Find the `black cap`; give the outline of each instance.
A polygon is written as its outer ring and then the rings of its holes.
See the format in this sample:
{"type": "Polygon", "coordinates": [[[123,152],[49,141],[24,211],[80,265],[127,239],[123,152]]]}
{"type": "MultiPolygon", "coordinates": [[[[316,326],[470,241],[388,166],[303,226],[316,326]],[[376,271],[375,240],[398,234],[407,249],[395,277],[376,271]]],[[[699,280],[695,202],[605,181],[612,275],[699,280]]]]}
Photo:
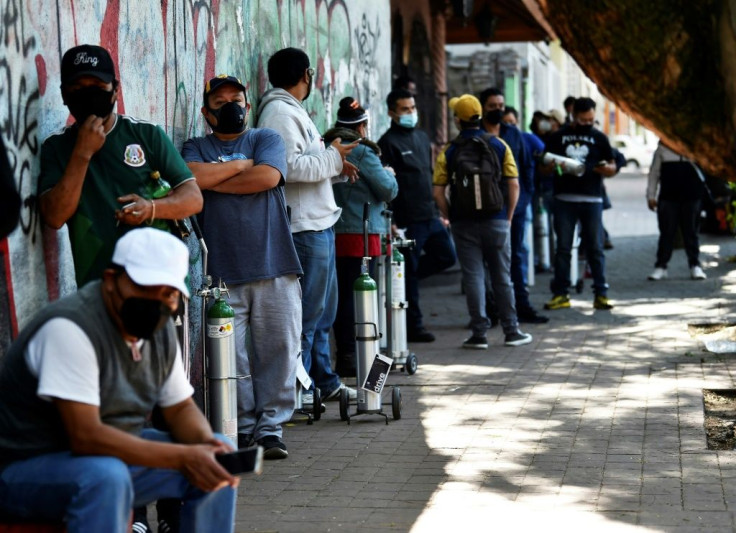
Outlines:
{"type": "Polygon", "coordinates": [[[113,62],[107,50],[99,46],[85,44],[74,47],[66,51],[62,59],[61,68],[61,83],[66,84],[70,83],[82,76],[93,76],[101,80],[106,83],[112,82],[115,78],[115,70],[113,62]]]}
{"type": "Polygon", "coordinates": [[[234,85],[244,92],[247,90],[240,80],[236,77],[225,74],[221,74],[209,80],[205,85],[203,96],[204,104],[206,106],[208,97],[213,91],[226,84],[230,84],[234,85]]]}

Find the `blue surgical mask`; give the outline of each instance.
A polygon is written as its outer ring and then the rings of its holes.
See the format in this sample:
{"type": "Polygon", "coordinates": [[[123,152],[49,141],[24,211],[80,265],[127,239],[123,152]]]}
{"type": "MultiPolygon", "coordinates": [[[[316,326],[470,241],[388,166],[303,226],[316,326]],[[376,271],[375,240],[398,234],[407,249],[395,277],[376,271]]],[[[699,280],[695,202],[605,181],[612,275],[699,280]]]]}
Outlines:
{"type": "Polygon", "coordinates": [[[403,127],[408,128],[413,128],[417,125],[418,119],[418,114],[415,112],[411,113],[398,116],[398,124],[403,127]]]}

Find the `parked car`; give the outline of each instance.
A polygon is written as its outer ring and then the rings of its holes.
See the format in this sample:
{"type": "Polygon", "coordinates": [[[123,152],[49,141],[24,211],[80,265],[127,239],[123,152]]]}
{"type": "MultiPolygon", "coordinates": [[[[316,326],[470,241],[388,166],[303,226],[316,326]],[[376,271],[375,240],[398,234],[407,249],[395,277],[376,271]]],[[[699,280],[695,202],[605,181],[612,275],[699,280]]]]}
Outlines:
{"type": "Polygon", "coordinates": [[[635,138],[628,135],[615,135],[613,139],[612,146],[620,151],[624,155],[628,168],[634,168],[638,169],[644,167],[649,167],[652,161],[653,155],[656,148],[654,144],[650,145],[646,145],[635,138]]]}

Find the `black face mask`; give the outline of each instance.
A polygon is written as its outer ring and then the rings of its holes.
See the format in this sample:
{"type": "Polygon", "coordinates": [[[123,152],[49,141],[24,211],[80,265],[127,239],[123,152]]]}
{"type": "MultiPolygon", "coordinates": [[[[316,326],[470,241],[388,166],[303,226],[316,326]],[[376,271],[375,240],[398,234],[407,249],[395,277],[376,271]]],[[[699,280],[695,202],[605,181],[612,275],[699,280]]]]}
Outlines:
{"type": "Polygon", "coordinates": [[[502,109],[494,109],[496,110],[487,111],[484,116],[484,118],[488,123],[492,125],[496,125],[500,124],[502,117],[502,109]]]}
{"type": "Polygon", "coordinates": [[[65,102],[70,112],[78,124],[82,124],[91,114],[101,118],[105,118],[109,116],[112,111],[114,104],[112,98],[114,90],[108,91],[100,87],[94,86],[90,86],[80,88],[72,92],[65,92],[65,102]]]}
{"type": "Polygon", "coordinates": [[[214,132],[226,134],[240,133],[244,131],[246,126],[245,118],[246,114],[246,110],[238,102],[228,102],[217,109],[210,109],[208,105],[208,110],[217,120],[217,126],[207,121],[214,132]]]}
{"type": "Polygon", "coordinates": [[[314,80],[314,76],[312,75],[310,76],[309,77],[309,82],[307,94],[305,96],[302,101],[304,101],[309,98],[312,88],[314,80]]]}
{"type": "Polygon", "coordinates": [[[124,300],[120,310],[120,315],[125,331],[129,334],[137,338],[149,339],[159,330],[164,326],[171,316],[171,309],[158,300],[135,297],[131,297],[124,300]]]}
{"type": "Polygon", "coordinates": [[[584,134],[586,134],[590,133],[594,126],[589,124],[585,125],[577,124],[575,128],[577,132],[584,134]]]}

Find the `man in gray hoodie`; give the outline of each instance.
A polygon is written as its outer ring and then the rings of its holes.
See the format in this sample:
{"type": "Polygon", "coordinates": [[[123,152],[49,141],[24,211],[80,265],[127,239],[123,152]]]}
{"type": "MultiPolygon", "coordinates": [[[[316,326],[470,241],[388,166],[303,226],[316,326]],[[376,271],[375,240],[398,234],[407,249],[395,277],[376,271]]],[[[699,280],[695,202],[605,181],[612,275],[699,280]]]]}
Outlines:
{"type": "MultiPolygon", "coordinates": [[[[338,375],[332,370],[329,332],[336,316],[337,294],[334,235],[333,226],[340,216],[341,210],[335,203],[332,188],[333,180],[341,180],[341,174],[353,180],[357,177],[357,169],[344,159],[358,143],[342,145],[339,137],[326,147],[320,133],[302,105],[311,92],[315,70],[311,68],[308,56],[301,49],[285,48],[272,55],[268,62],[268,76],[273,88],[265,93],[258,108],[258,127],[275,129],[283,137],[286,149],[287,169],[285,188],[286,201],[291,210],[291,232],[304,274],[301,280],[302,292],[302,360],[304,366],[325,399],[338,399],[340,389],[345,388],[338,375]]],[[[356,395],[355,389],[348,389],[352,400],[356,395]]]]}

